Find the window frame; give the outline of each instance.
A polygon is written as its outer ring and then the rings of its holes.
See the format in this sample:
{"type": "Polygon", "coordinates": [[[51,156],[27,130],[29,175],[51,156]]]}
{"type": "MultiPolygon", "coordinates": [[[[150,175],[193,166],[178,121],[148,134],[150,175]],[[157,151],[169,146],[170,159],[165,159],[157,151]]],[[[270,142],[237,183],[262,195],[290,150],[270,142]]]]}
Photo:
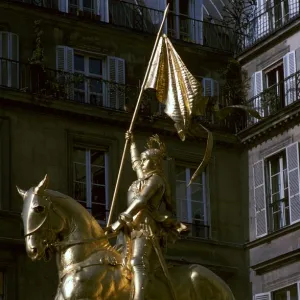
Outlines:
{"type": "MultiPolygon", "coordinates": [[[[205,231],[205,237],[197,237],[193,234],[192,229],[189,233],[190,237],[198,238],[202,238],[209,239],[210,237],[210,222],[209,203],[210,199],[209,197],[208,174],[208,166],[205,171],[201,173],[202,178],[201,180],[201,184],[203,188],[202,194],[203,198],[204,216],[204,221],[202,225],[205,231]]],[[[176,206],[176,210],[177,220],[183,223],[187,224],[191,226],[194,225],[192,214],[191,186],[187,187],[186,186],[186,190],[188,214],[187,221],[181,219],[181,201],[183,200],[177,198],[176,191],[175,192],[176,206]]],[[[175,172],[175,186],[177,185],[176,170],[177,166],[185,168],[186,179],[185,183],[188,183],[192,175],[190,171],[192,169],[197,169],[197,165],[196,167],[195,164],[186,162],[179,161],[175,161],[175,166],[174,164],[175,172]],[[188,175],[189,172],[189,177],[188,175]]]]}
{"type": "MultiPolygon", "coordinates": [[[[102,206],[101,204],[97,203],[93,203],[92,198],[92,189],[93,185],[91,177],[91,171],[92,167],[91,160],[91,151],[99,151],[104,152],[104,166],[105,182],[104,186],[105,190],[105,210],[106,220],[108,219],[109,207],[109,183],[108,185],[109,179],[108,170],[109,166],[108,161],[108,154],[107,150],[97,147],[88,147],[74,143],[73,150],[77,147],[82,149],[85,153],[85,161],[84,165],[85,169],[85,177],[86,197],[86,201],[81,200],[77,199],[79,203],[85,203],[87,209],[95,218],[102,226],[107,224],[103,221],[97,219],[93,214],[92,208],[93,204],[97,205],[102,206]]],[[[73,159],[73,168],[76,163],[82,165],[82,163],[77,162],[73,159]]],[[[73,177],[73,183],[81,183],[83,182],[77,181],[73,177]]],[[[74,196],[74,189],[73,194],[74,196]]]]}
{"type": "Polygon", "coordinates": [[[288,174],[287,160],[287,151],[286,147],[279,150],[269,155],[264,158],[264,166],[266,175],[265,178],[265,190],[267,206],[268,226],[268,232],[275,232],[284,228],[291,225],[290,219],[289,215],[288,218],[289,222],[286,222],[285,214],[288,213],[290,216],[290,206],[289,191],[288,193],[289,187],[288,177],[287,180],[287,200],[284,194],[285,194],[284,181],[284,176],[283,161],[280,165],[280,158],[279,161],[279,166],[283,170],[279,170],[280,182],[278,185],[281,187],[279,193],[281,194],[280,199],[275,202],[283,202],[288,201],[288,206],[283,208],[284,212],[280,211],[281,216],[280,223],[285,223],[285,225],[280,225],[278,229],[274,229],[274,216],[273,207],[274,203],[272,197],[272,177],[270,167],[271,169],[270,162],[271,158],[279,155],[279,154],[284,152],[285,158],[286,169],[285,169],[288,174]],[[283,219],[281,218],[283,214],[283,219]],[[288,209],[286,213],[287,207],[288,209]],[[283,190],[282,188],[283,183],[283,190]]]}
{"type": "Polygon", "coordinates": [[[102,96],[102,105],[100,106],[106,106],[107,102],[105,81],[106,79],[106,75],[108,71],[107,68],[107,57],[97,54],[99,55],[89,52],[83,52],[77,49],[74,49],[73,61],[74,67],[74,74],[80,74],[84,76],[85,77],[84,82],[84,90],[74,87],[74,92],[79,92],[84,93],[84,103],[90,103],[90,95],[102,96]],[[98,75],[93,73],[90,73],[89,66],[89,59],[92,59],[90,58],[102,61],[101,62],[102,68],[102,75],[98,75]],[[91,87],[90,86],[90,82],[92,79],[99,80],[100,83],[102,83],[102,92],[101,94],[92,92],[90,91],[91,87]],[[75,65],[75,56],[77,55],[82,56],[84,60],[84,71],[82,71],[76,70],[75,65]]]}
{"type": "MultiPolygon", "coordinates": [[[[118,166],[118,159],[112,159],[118,157],[119,149],[119,141],[115,138],[111,138],[104,136],[94,135],[92,134],[88,135],[83,132],[67,131],[67,145],[68,149],[67,153],[68,169],[67,167],[68,185],[68,193],[73,196],[73,181],[74,183],[73,165],[74,160],[73,153],[74,146],[93,149],[97,150],[98,149],[107,152],[107,161],[108,165],[107,174],[107,195],[106,204],[109,210],[111,204],[112,192],[113,183],[115,182],[117,174],[118,166]]],[[[116,217],[116,209],[113,216],[116,217]]],[[[102,221],[99,225],[104,225],[102,221]]],[[[109,211],[106,212],[109,213],[109,211]]]]}

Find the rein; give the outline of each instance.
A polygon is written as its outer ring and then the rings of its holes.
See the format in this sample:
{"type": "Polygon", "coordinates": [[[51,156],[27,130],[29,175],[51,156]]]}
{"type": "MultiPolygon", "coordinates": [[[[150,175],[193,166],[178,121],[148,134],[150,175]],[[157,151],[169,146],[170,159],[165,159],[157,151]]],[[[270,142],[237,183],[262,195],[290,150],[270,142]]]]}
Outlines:
{"type": "Polygon", "coordinates": [[[71,246],[81,244],[91,243],[96,241],[100,241],[106,239],[110,239],[116,237],[118,234],[118,232],[114,232],[116,233],[111,233],[104,236],[98,238],[88,239],[80,240],[76,241],[76,240],[57,242],[50,244],[52,246],[56,247],[71,246]]]}

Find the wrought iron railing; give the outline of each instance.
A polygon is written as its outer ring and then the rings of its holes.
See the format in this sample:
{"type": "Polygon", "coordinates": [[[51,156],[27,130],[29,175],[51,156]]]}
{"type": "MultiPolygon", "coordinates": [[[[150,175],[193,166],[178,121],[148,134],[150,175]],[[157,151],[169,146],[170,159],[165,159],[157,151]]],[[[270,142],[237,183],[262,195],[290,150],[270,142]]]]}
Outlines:
{"type": "Polygon", "coordinates": [[[208,239],[210,238],[210,226],[206,225],[205,225],[200,222],[195,221],[194,223],[183,223],[187,226],[188,230],[189,231],[183,232],[182,236],[185,237],[194,237],[208,239]]]}
{"type": "Polygon", "coordinates": [[[245,50],[250,47],[257,42],[264,39],[269,36],[273,33],[287,24],[292,21],[299,17],[300,13],[300,4],[298,0],[284,0],[274,5],[272,0],[267,0],[260,9],[257,10],[253,19],[249,24],[248,28],[245,31],[243,36],[239,38],[240,40],[240,46],[238,52],[245,50]]]}
{"type": "MultiPolygon", "coordinates": [[[[260,115],[264,118],[272,115],[283,109],[285,107],[297,101],[299,101],[300,97],[300,71],[298,71],[277,84],[263,90],[263,92],[250,99],[247,104],[249,107],[253,108],[258,111],[260,115]]],[[[260,121],[253,117],[248,117],[248,120],[246,126],[250,126],[260,121]]]]}
{"type": "MultiPolygon", "coordinates": [[[[104,17],[104,10],[95,6],[96,1],[90,1],[88,6],[84,1],[80,4],[69,0],[62,1],[54,0],[11,0],[9,1],[20,2],[37,7],[56,10],[85,19],[89,19],[100,22],[108,22],[114,25],[125,27],[137,31],[145,33],[153,34],[157,33],[163,17],[163,11],[158,10],[120,0],[109,0],[109,17],[104,17]]],[[[170,11],[166,23],[165,30],[172,38],[228,52],[233,52],[234,48],[235,38],[231,29],[222,25],[204,21],[197,20],[184,15],[176,15],[170,11]]]]}
{"type": "MultiPolygon", "coordinates": [[[[0,89],[18,90],[24,93],[32,94],[42,99],[48,99],[69,101],[102,107],[114,110],[125,111],[132,113],[135,105],[135,101],[138,97],[140,87],[134,85],[122,84],[95,77],[87,76],[77,73],[70,73],[48,68],[42,68],[41,66],[7,59],[0,57],[1,72],[0,73],[0,89]]],[[[241,127],[240,121],[244,120],[242,115],[238,115],[232,114],[232,116],[222,121],[215,118],[213,112],[213,106],[216,99],[211,97],[204,116],[195,117],[195,121],[199,120],[204,126],[212,127],[229,132],[235,133],[239,131],[241,127]]],[[[167,118],[163,111],[163,106],[159,104],[153,91],[148,91],[143,93],[139,114],[143,117],[152,121],[156,119],[162,119],[167,118]]]]}
{"type": "Polygon", "coordinates": [[[0,58],[1,69],[0,80],[0,87],[18,90],[27,93],[35,94],[47,98],[66,100],[94,105],[122,111],[129,99],[136,99],[139,91],[139,87],[131,85],[118,83],[94,77],[85,76],[81,74],[70,73],[42,67],[38,65],[33,65],[16,61],[0,58]]]}

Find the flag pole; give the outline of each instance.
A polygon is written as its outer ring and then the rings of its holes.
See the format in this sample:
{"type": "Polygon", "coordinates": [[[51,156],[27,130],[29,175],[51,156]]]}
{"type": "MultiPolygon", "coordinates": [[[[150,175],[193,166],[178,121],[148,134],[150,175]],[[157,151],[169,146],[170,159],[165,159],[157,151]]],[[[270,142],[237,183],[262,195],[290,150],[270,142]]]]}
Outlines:
{"type": "MultiPolygon", "coordinates": [[[[154,57],[154,56],[159,40],[168,12],[169,8],[169,4],[168,4],[164,12],[163,19],[156,37],[155,43],[153,49],[148,65],[144,78],[139,94],[137,102],[133,115],[132,119],[130,124],[129,131],[133,131],[133,126],[137,116],[141,102],[142,96],[147,79],[150,72],[150,70],[154,57]]],[[[125,156],[127,152],[129,144],[129,140],[126,140],[122,156],[118,175],[113,196],[107,224],[107,227],[111,225],[114,207],[116,202],[117,194],[119,189],[121,174],[122,174],[125,158],[125,156]]]]}

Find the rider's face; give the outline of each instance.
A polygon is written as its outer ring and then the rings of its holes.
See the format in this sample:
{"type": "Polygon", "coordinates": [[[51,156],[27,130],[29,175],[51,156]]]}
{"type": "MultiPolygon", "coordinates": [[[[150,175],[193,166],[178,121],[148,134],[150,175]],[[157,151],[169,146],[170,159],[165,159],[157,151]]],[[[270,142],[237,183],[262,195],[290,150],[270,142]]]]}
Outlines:
{"type": "Polygon", "coordinates": [[[143,173],[147,173],[156,169],[155,166],[155,165],[149,156],[143,155],[141,155],[141,168],[143,172],[143,173]]]}

